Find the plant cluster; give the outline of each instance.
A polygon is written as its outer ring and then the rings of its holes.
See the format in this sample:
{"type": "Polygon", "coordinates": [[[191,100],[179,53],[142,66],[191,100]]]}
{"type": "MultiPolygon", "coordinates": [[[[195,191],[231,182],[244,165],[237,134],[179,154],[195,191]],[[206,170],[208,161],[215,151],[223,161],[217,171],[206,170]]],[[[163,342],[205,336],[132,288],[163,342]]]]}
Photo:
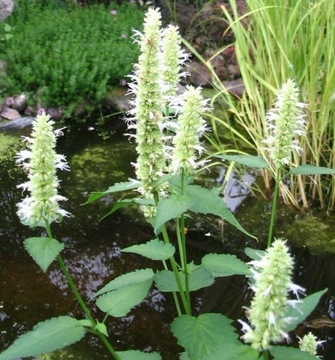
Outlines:
{"type": "Polygon", "coordinates": [[[7,96],[24,92],[30,96],[30,100],[39,106],[62,107],[70,114],[75,106],[88,99],[94,106],[106,97],[108,91],[113,85],[118,85],[121,79],[131,71],[132,67],[138,56],[138,49],[134,45],[131,38],[133,28],[141,29],[143,19],[143,14],[135,5],[127,3],[122,5],[112,3],[108,9],[102,5],[93,5],[89,7],[74,7],[70,12],[63,8],[32,1],[20,0],[12,16],[8,18],[8,23],[0,24],[7,32],[10,25],[10,38],[6,37],[0,43],[1,54],[0,58],[6,63],[6,76],[2,84],[7,96]]]}
{"type": "MultiPolygon", "coordinates": [[[[109,214],[124,206],[135,205],[142,209],[153,230],[153,238],[144,244],[135,244],[122,250],[127,253],[133,253],[162,263],[162,270],[140,269],[120,275],[101,288],[91,299],[105,315],[101,322],[95,319],[77,289],[60,254],[64,245],[52,237],[51,224],[68,215],[58,204],[64,198],[58,194],[57,168],[67,170],[66,160],[55,152],[56,135],[53,129],[53,122],[42,111],[37,117],[31,137],[27,138],[28,149],[20,152],[17,159],[28,172],[29,181],[20,186],[29,191],[29,196],[18,204],[18,216],[25,225],[45,227],[46,236],[29,238],[24,241],[26,249],[45,273],[56,258],[85,315],[84,319],[78,320],[70,316],[60,316],[37,324],[33,330],[23,335],[0,355],[0,360],[10,360],[18,357],[33,356],[60,348],[78,341],[88,332],[99,337],[115,360],[161,360],[161,354],[136,350],[116,351],[108,338],[107,317],[124,317],[145,298],[152,285],[162,292],[172,293],[177,315],[171,325],[172,332],[185,351],[178,358],[185,360],[246,360],[269,359],[270,354],[276,360],[287,358],[299,360],[315,359],[316,349],[320,342],[311,335],[301,340],[301,350],[279,345],[297,325],[310,314],[326,290],[299,299],[305,290],[292,282],[294,263],[286,240],[272,238],[276,205],[274,200],[266,251],[245,250],[252,261],[248,265],[231,254],[206,254],[198,264],[189,260],[186,243],[185,225],[188,217],[195,213],[216,215],[235,226],[247,236],[253,237],[237,221],[220,196],[222,188],[207,189],[195,184],[193,176],[205,166],[202,155],[205,151],[201,139],[206,129],[203,114],[208,110],[207,101],[203,99],[200,88],[188,86],[180,97],[170,79],[179,82],[185,55],[180,48],[178,29],[174,27],[162,30],[160,11],[150,8],[145,17],[144,32],[135,32],[135,38],[141,52],[132,77],[133,108],[128,127],[136,141],[137,159],[135,165],[137,179],[115,184],[103,192],[92,193],[87,202],[92,203],[107,195],[121,192],[127,195],[115,201],[109,214]],[[254,297],[247,312],[247,321],[242,322],[244,334],[240,340],[229,318],[219,313],[205,313],[198,316],[193,306],[192,292],[212,285],[216,278],[232,275],[248,276],[254,297]],[[174,222],[174,242],[166,226],[170,222],[174,222]],[[173,65],[165,66],[172,55],[178,59],[173,65]],[[166,46],[173,38],[176,46],[166,46]]],[[[305,127],[301,106],[296,100],[297,90],[295,83],[289,79],[283,84],[274,107],[269,113],[268,130],[273,132],[266,141],[268,157],[240,156],[231,155],[231,160],[268,169],[273,165],[276,175],[276,198],[283,168],[292,166],[284,160],[299,147],[294,132],[304,135],[305,127]],[[284,156],[272,142],[285,144],[284,156]]],[[[316,170],[314,168],[298,167],[291,170],[297,173],[316,170]]]]}
{"type": "MultiPolygon", "coordinates": [[[[229,25],[226,34],[232,32],[236,40],[230,47],[235,53],[245,85],[245,91],[241,99],[235,100],[219,80],[210,65],[210,59],[206,62],[211,69],[218,92],[217,98],[221,98],[234,122],[235,145],[240,143],[239,150],[243,151],[246,146],[263,157],[263,139],[268,136],[266,123],[267,110],[272,107],[275,92],[288,77],[294,79],[301,91],[299,98],[308,104],[307,118],[308,122],[307,136],[302,140],[300,145],[303,150],[302,156],[292,156],[293,165],[305,164],[334,169],[334,109],[335,77],[335,56],[334,47],[335,29],[333,25],[335,20],[335,1],[322,0],[304,1],[246,0],[247,9],[243,15],[239,13],[236,0],[230,0],[229,5],[221,7],[229,25]]],[[[311,175],[292,175],[286,185],[281,185],[281,193],[285,202],[300,207],[308,208],[315,201],[323,208],[333,209],[335,205],[335,177],[319,173],[311,175]]],[[[225,151],[226,147],[218,130],[212,140],[219,152],[225,151]]],[[[215,128],[222,126],[231,129],[231,123],[225,119],[216,117],[213,121],[215,128]]],[[[266,189],[271,189],[271,178],[275,175],[271,172],[262,172],[266,189]]],[[[222,53],[221,49],[216,53],[222,53]]]]}

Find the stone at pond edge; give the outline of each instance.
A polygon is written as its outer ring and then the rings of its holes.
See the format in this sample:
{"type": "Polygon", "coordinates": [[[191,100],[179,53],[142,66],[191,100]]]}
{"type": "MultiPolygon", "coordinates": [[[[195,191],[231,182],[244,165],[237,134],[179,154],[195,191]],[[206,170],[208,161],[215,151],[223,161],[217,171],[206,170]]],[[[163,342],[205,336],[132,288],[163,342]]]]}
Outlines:
{"type": "Polygon", "coordinates": [[[5,20],[8,16],[10,16],[13,11],[14,7],[14,1],[12,0],[0,0],[0,20],[1,22],[5,20]]]}
{"type": "Polygon", "coordinates": [[[3,118],[9,120],[15,120],[21,117],[18,111],[17,110],[6,107],[2,110],[2,111],[0,115],[3,118]]]}

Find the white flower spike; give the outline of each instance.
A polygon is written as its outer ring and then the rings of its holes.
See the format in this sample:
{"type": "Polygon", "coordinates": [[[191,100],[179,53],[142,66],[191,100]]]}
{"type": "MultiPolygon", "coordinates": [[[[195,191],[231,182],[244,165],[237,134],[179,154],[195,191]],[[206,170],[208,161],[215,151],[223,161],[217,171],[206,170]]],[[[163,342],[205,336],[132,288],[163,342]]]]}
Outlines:
{"type": "Polygon", "coordinates": [[[59,181],[56,174],[56,169],[66,170],[70,170],[64,156],[55,153],[56,137],[62,132],[53,130],[54,122],[42,111],[33,123],[33,128],[31,136],[25,138],[28,150],[27,149],[20,151],[16,157],[16,162],[28,171],[28,176],[29,180],[24,183],[17,186],[30,193],[30,196],[28,196],[19,203],[17,213],[22,223],[29,226],[34,227],[39,226],[44,227],[48,226],[54,221],[59,221],[65,216],[69,216],[68,212],[60,208],[59,202],[67,199],[58,194],[59,181]]]}

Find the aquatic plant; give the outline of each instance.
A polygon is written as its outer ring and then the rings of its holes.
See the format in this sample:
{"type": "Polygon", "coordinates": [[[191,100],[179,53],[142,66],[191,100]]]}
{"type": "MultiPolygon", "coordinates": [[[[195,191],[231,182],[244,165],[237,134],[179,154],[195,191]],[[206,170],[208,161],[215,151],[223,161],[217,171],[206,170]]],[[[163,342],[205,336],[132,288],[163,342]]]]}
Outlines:
{"type": "MultiPolygon", "coordinates": [[[[116,351],[107,338],[109,334],[106,322],[108,317],[124,317],[145,298],[152,285],[162,292],[171,292],[174,300],[177,316],[171,324],[171,329],[178,342],[185,350],[180,358],[194,360],[230,360],[235,357],[241,360],[257,360],[262,353],[265,360],[269,350],[273,356],[284,353],[282,347],[273,344],[281,339],[282,335],[292,330],[311,313],[325,290],[304,298],[286,313],[288,289],[297,292],[300,288],[291,283],[293,261],[284,242],[276,239],[266,253],[249,249],[248,254],[253,260],[251,268],[233,254],[206,254],[197,264],[189,260],[186,241],[186,218],[195,213],[215,215],[234,226],[249,237],[253,237],[236,219],[220,196],[222,187],[209,189],[194,184],[194,177],[201,169],[203,148],[200,140],[205,128],[202,113],[207,108],[200,89],[189,86],[177,101],[173,101],[176,111],[171,118],[163,119],[166,99],[163,95],[164,84],[159,71],[161,57],[157,56],[161,45],[160,12],[151,8],[146,15],[143,34],[135,33],[142,52],[133,75],[134,111],[130,113],[129,131],[136,130],[135,138],[138,157],[136,168],[136,179],[114,184],[105,191],[92,193],[86,203],[92,203],[106,195],[113,194],[115,201],[109,215],[122,206],[135,205],[142,209],[149,205],[153,211],[147,221],[153,226],[153,239],[143,244],[135,244],[122,250],[126,253],[133,253],[162,263],[162,270],[146,268],[122,274],[103,286],[90,300],[105,314],[102,321],[95,320],[76,287],[60,254],[64,245],[53,238],[50,224],[64,214],[57,209],[57,217],[53,211],[49,216],[49,201],[43,197],[47,206],[36,214],[23,217],[31,225],[40,226],[43,218],[47,237],[31,238],[25,240],[24,244],[29,253],[45,273],[56,258],[85,316],[81,321],[66,315],[40,322],[30,331],[19,338],[0,354],[0,360],[11,360],[19,357],[34,356],[56,350],[79,340],[87,333],[92,333],[100,338],[115,360],[161,360],[160,354],[136,350],[116,351]],[[212,285],[216,278],[233,275],[255,277],[255,298],[249,310],[250,327],[244,336],[246,342],[252,342],[252,347],[240,341],[230,319],[219,313],[205,313],[195,317],[191,293],[212,285]],[[168,232],[168,223],[173,223],[174,233],[168,232]],[[122,192],[122,198],[115,197],[117,192],[122,192]],[[145,144],[145,140],[151,139],[151,143],[145,144]],[[168,127],[163,124],[175,124],[168,127]],[[138,164],[144,160],[147,164],[138,164]]],[[[42,145],[36,146],[36,159],[31,152],[22,152],[18,157],[25,163],[26,159],[35,160],[41,170],[48,171],[46,179],[52,190],[45,193],[52,201],[58,184],[55,178],[56,167],[66,168],[64,158],[56,156],[54,152],[55,139],[50,120],[42,113],[37,117],[43,131],[34,131],[34,136],[43,136],[49,145],[49,153],[42,145]]],[[[31,191],[34,183],[47,186],[37,178],[23,186],[31,191]]],[[[285,353],[289,356],[301,350],[285,348],[285,353]]],[[[25,166],[32,169],[30,163],[25,166]]]]}

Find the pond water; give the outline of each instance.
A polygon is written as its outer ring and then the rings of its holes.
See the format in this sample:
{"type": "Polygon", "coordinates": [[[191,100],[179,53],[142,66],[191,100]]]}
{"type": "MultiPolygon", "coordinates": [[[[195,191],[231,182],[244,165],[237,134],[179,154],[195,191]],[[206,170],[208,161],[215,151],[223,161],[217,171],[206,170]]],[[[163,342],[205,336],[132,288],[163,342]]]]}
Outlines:
{"type": "MultiPolygon", "coordinates": [[[[82,206],[90,192],[105,189],[114,183],[134,177],[134,170],[131,164],[136,158],[134,147],[123,134],[126,128],[118,121],[111,134],[104,140],[97,131],[79,130],[66,131],[65,136],[59,140],[58,152],[66,154],[72,171],[61,174],[61,194],[69,199],[63,207],[74,216],[53,227],[54,236],[65,244],[63,257],[83,297],[87,299],[103,285],[117,276],[131,270],[161,265],[137,256],[120,252],[122,248],[147,241],[152,237],[151,229],[135,209],[121,211],[101,220],[110,208],[114,198],[105,198],[91,205],[82,206]]],[[[13,161],[1,169],[0,248],[0,351],[8,346],[16,338],[38,322],[54,316],[69,314],[79,318],[83,316],[71,293],[57,264],[53,264],[45,275],[25,251],[22,244],[25,238],[36,235],[36,231],[32,231],[21,225],[16,215],[16,205],[22,195],[15,185],[24,181],[24,175],[13,167],[13,161]]],[[[331,301],[335,293],[335,236],[334,217],[314,209],[307,214],[303,214],[294,209],[283,206],[278,209],[276,224],[276,236],[289,239],[297,264],[296,281],[307,289],[308,293],[328,287],[329,292],[311,318],[296,331],[300,337],[310,329],[321,339],[327,339],[322,354],[326,360],[335,358],[334,344],[335,326],[335,303],[331,301]]],[[[246,246],[264,248],[271,204],[266,200],[248,196],[247,186],[232,178],[225,199],[242,225],[259,239],[258,243],[248,238],[220,220],[209,216],[194,216],[187,225],[190,256],[196,263],[206,252],[232,252],[247,261],[243,251],[246,246]]],[[[159,351],[164,360],[176,360],[181,349],[171,334],[169,325],[175,316],[174,306],[171,297],[152,289],[146,299],[123,319],[109,319],[108,323],[111,342],[119,350],[134,349],[159,351]]],[[[211,287],[194,295],[194,302],[197,312],[219,311],[235,320],[244,316],[243,306],[251,299],[246,278],[237,277],[220,279],[211,287]]],[[[82,341],[54,355],[52,359],[110,359],[106,351],[94,337],[87,335],[82,341]]],[[[212,169],[201,177],[201,182],[209,186],[220,185],[225,171],[224,165],[212,169]]],[[[254,181],[253,175],[244,173],[244,182],[254,181]]],[[[103,315],[92,306],[94,316],[101,319],[103,315]]]]}

